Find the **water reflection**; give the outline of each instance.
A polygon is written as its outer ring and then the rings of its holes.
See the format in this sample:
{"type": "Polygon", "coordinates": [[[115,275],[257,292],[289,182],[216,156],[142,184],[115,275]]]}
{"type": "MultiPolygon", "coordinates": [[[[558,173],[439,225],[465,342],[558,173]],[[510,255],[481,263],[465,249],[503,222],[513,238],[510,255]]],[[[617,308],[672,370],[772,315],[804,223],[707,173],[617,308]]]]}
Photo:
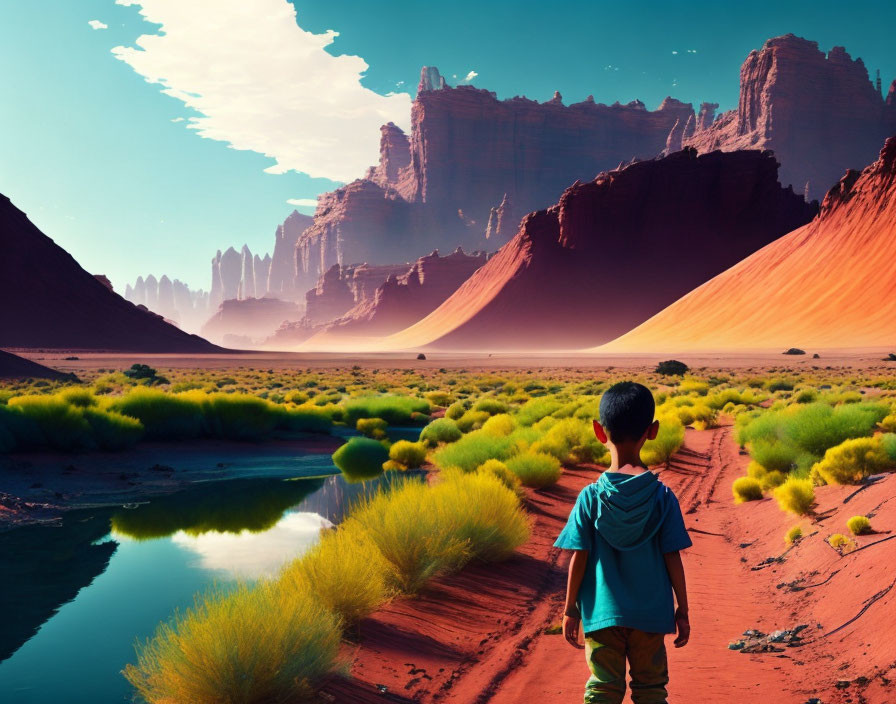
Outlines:
{"type": "Polygon", "coordinates": [[[179,531],[196,536],[212,531],[224,533],[259,532],[268,530],[278,522],[285,511],[322,487],[324,479],[281,480],[277,479],[237,479],[196,485],[171,495],[160,497],[131,509],[117,509],[110,518],[113,536],[144,540],[169,536],[179,531]]]}
{"type": "Polygon", "coordinates": [[[315,513],[294,512],[286,515],[270,529],[263,533],[244,531],[239,533],[205,532],[196,536],[180,530],[172,538],[173,543],[199,556],[198,566],[204,569],[222,572],[231,578],[254,579],[274,576],[284,564],[303,553],[317,541],[320,531],[333,525],[330,521],[315,513]]]}

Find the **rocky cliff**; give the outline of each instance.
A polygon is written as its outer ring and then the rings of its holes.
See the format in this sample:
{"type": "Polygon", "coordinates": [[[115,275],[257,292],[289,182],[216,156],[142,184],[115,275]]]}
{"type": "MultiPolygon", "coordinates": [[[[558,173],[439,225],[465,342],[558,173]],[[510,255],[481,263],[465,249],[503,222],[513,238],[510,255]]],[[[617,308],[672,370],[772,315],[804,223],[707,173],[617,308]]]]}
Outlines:
{"type": "Polygon", "coordinates": [[[525,213],[552,203],[563,189],[577,179],[591,179],[601,171],[636,157],[651,158],[664,149],[669,134],[676,122],[686,123],[694,114],[691,106],[668,97],[656,111],[649,111],[638,100],[626,105],[598,105],[592,98],[566,106],[559,95],[543,103],[521,97],[500,101],[494,93],[467,85],[449,87],[434,67],[424,67],[416,100],[412,108],[412,128],[409,137],[391,123],[381,129],[380,165],[370,168],[365,177],[320,197],[313,225],[302,234],[296,246],[296,287],[308,289],[334,264],[366,263],[379,265],[421,256],[435,248],[497,249],[515,233],[518,222],[513,213],[525,213]]]}
{"type": "Polygon", "coordinates": [[[835,183],[847,168],[860,168],[874,159],[884,139],[896,131],[896,106],[888,105],[873,84],[861,59],[852,59],[843,47],[834,47],[827,55],[819,49],[817,43],[790,34],[768,40],[761,50],[751,52],[742,65],[740,76],[740,96],[737,109],[722,114],[711,124],[705,115],[693,135],[682,141],[701,151],[747,149],[772,149],[781,163],[780,182],[817,199],[835,183]]]}
{"type": "Polygon", "coordinates": [[[888,139],[876,162],[861,172],[849,171],[825,197],[819,216],[807,225],[775,241],[693,291],[635,329],[606,346],[606,350],[665,350],[773,348],[780,351],[794,346],[806,349],[886,346],[888,351],[896,338],[896,268],[896,146],[896,138],[888,139]]]}
{"type": "Polygon", "coordinates": [[[659,311],[662,307],[769,242],[810,220],[816,208],[777,182],[777,164],[771,153],[756,151],[699,155],[693,150],[685,150],[660,159],[641,162],[603,174],[588,183],[577,183],[565,190],[557,205],[524,217],[519,233],[431,314],[410,328],[383,339],[379,346],[388,349],[419,348],[484,350],[497,349],[559,349],[580,348],[608,341],[659,311]]]}
{"type": "Polygon", "coordinates": [[[294,210],[277,229],[275,235],[275,242],[266,277],[266,292],[273,296],[290,300],[296,300],[302,297],[306,289],[296,290],[296,244],[299,238],[311,225],[313,221],[311,217],[294,210]]]}
{"type": "Polygon", "coordinates": [[[406,273],[410,267],[409,263],[378,266],[366,264],[350,266],[333,265],[318,281],[315,287],[306,293],[305,323],[315,325],[327,323],[341,317],[356,306],[362,305],[373,299],[378,289],[389,278],[406,273]]]}
{"type": "Polygon", "coordinates": [[[40,231],[4,195],[0,198],[0,299],[0,348],[31,348],[166,352],[212,352],[220,349],[196,336],[190,335],[167,323],[159,316],[139,308],[112,291],[85,270],[66,252],[40,231]]]}

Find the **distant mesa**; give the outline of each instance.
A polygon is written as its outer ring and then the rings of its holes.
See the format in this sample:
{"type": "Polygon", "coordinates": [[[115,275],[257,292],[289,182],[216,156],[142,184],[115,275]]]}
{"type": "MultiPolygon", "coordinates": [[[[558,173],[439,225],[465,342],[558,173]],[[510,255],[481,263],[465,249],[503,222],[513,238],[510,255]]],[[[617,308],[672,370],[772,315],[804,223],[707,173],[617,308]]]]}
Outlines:
{"type": "Polygon", "coordinates": [[[602,347],[601,351],[783,348],[797,338],[805,347],[889,347],[896,338],[896,268],[896,141],[895,137],[887,140],[876,161],[861,172],[848,171],[825,197],[819,216],[809,224],[778,239],[691,292],[627,334],[602,347]]]}
{"type": "Polygon", "coordinates": [[[0,305],[0,347],[14,349],[63,349],[159,352],[212,352],[220,349],[196,336],[190,335],[167,323],[159,316],[139,308],[112,291],[108,286],[86,271],[66,252],[40,231],[7,197],[0,195],[0,295],[0,300],[15,303],[0,305]]]}
{"type": "Polygon", "coordinates": [[[567,349],[587,347],[612,339],[647,318],[693,288],[773,240],[810,220],[817,208],[777,182],[777,162],[769,152],[747,151],[699,155],[691,149],[605,173],[588,183],[576,183],[563,192],[558,204],[525,217],[518,234],[432,313],[418,323],[380,342],[387,349],[411,349],[423,346],[438,349],[567,349]]]}
{"type": "Polygon", "coordinates": [[[0,379],[26,379],[24,378],[59,380],[65,380],[78,381],[75,375],[59,371],[5,351],[0,350],[0,379]]]}
{"type": "Polygon", "coordinates": [[[886,101],[872,82],[861,59],[853,60],[843,47],[834,47],[826,56],[814,42],[789,34],[767,40],[761,50],[751,52],[742,65],[740,76],[741,87],[738,109],[720,114],[713,122],[712,116],[719,105],[704,103],[692,134],[673,138],[672,149],[689,144],[700,151],[748,149],[772,149],[781,163],[780,181],[811,198],[820,198],[840,177],[847,168],[861,168],[874,159],[884,139],[896,132],[896,105],[893,100],[895,82],[886,101]]]}

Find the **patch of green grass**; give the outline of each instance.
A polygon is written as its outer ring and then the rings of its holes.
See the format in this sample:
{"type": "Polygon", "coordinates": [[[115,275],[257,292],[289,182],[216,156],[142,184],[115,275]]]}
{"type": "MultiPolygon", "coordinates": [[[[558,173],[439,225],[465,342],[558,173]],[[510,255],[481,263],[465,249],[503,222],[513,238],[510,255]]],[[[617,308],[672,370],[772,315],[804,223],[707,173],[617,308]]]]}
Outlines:
{"type": "Polygon", "coordinates": [[[444,443],[452,443],[460,439],[463,435],[462,431],[458,428],[456,422],[448,418],[440,418],[433,421],[423,428],[418,439],[431,447],[444,443]]]}
{"type": "Polygon", "coordinates": [[[456,467],[468,472],[472,472],[479,466],[489,459],[504,459],[508,457],[511,446],[511,436],[494,436],[479,430],[470,433],[453,443],[440,448],[433,454],[433,462],[441,469],[456,467]]]}
{"type": "Polygon", "coordinates": [[[526,452],[507,459],[506,465],[512,472],[518,476],[523,485],[535,488],[544,488],[555,484],[559,479],[562,473],[560,463],[553,455],[537,452],[526,452]]]}
{"type": "Polygon", "coordinates": [[[384,420],[390,425],[407,425],[415,422],[411,414],[416,413],[424,414],[428,417],[430,409],[429,403],[425,400],[407,396],[386,395],[382,396],[364,396],[345,401],[343,405],[345,421],[354,426],[359,418],[380,418],[384,420]]]}

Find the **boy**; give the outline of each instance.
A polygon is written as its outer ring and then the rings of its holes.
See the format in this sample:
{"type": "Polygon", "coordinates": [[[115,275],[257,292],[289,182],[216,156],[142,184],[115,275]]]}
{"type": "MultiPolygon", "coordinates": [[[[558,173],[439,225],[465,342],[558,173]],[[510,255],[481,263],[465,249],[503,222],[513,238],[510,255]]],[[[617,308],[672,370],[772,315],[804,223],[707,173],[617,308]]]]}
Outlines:
{"type": "Polygon", "coordinates": [[[566,640],[579,649],[579,627],[584,632],[586,656],[591,675],[587,682],[584,702],[621,704],[625,694],[625,664],[628,660],[633,704],[666,704],[668,675],[664,634],[678,632],[674,647],[683,647],[688,641],[690,632],[685,577],[679,551],[691,546],[677,498],[640,460],[640,449],[646,441],[657,437],[659,422],[654,420],[655,404],[649,389],[634,382],[617,382],[602,395],[594,428],[598,439],[608,447],[613,462],[598,480],[583,489],[555,546],[573,551],[569,569],[563,630],[566,640]],[[673,590],[679,606],[673,611],[673,590]]]}

